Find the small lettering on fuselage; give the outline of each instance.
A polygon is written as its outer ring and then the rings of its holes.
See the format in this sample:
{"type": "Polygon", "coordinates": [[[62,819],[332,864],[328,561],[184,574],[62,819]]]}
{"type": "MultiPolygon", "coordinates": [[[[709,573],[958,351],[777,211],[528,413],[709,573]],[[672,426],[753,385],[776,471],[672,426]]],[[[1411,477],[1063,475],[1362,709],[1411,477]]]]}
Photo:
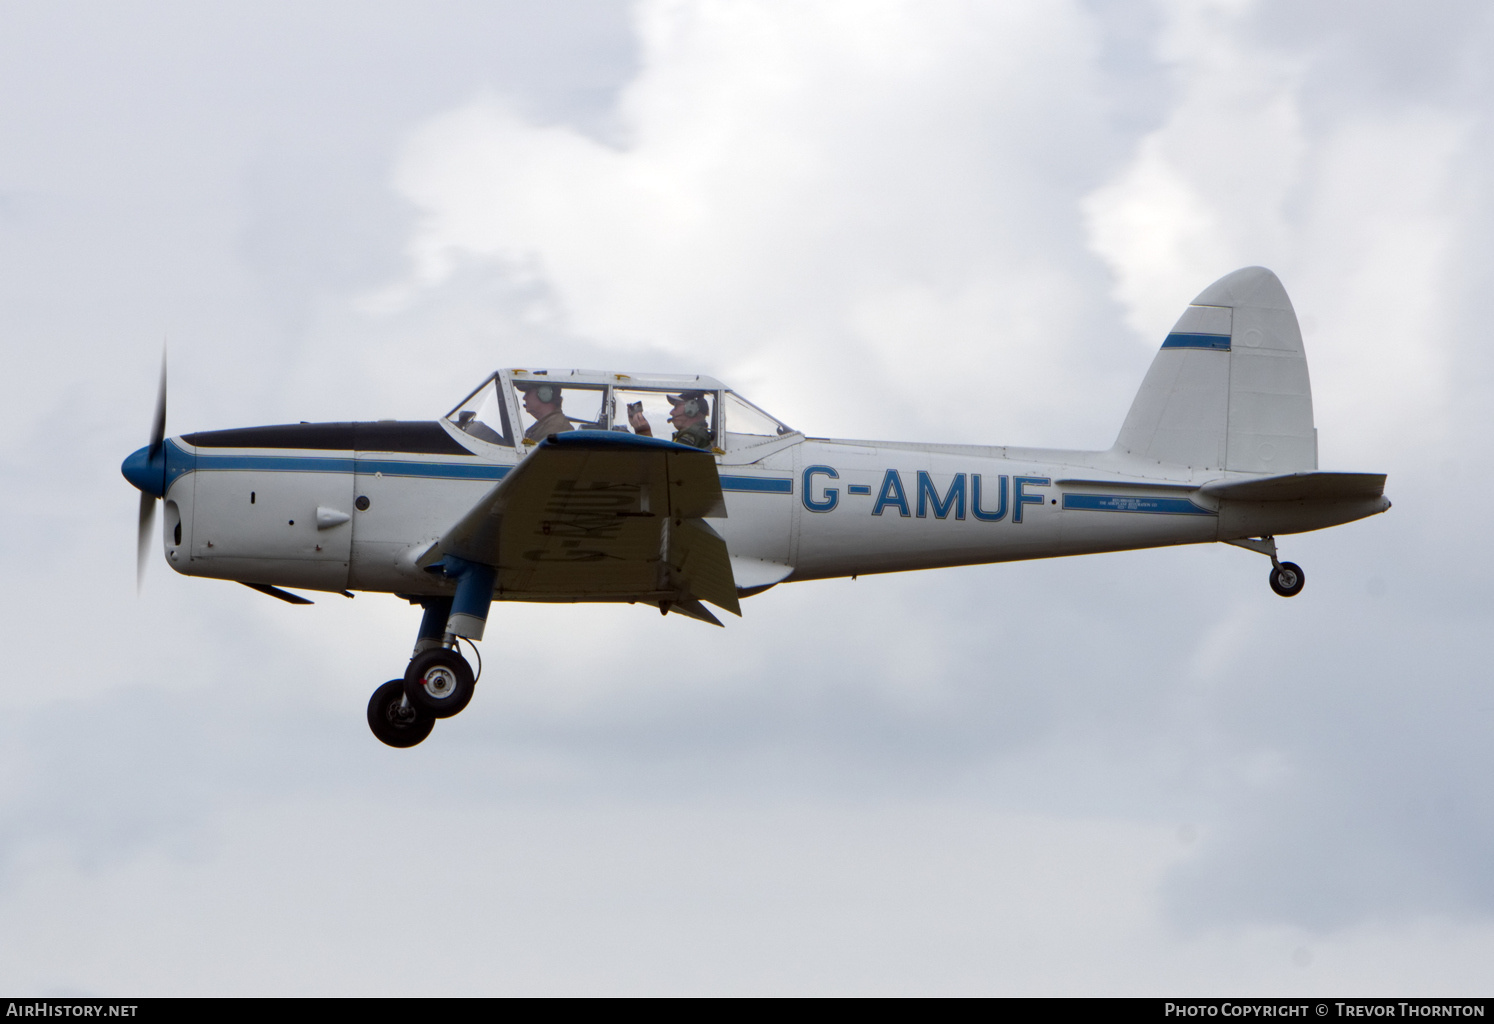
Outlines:
{"type": "MultiPolygon", "coordinates": [[[[954,473],[941,490],[930,473],[917,470],[907,482],[901,470],[887,469],[878,488],[863,484],[850,484],[845,487],[847,496],[873,498],[868,511],[875,517],[895,512],[899,517],[966,520],[967,515],[978,521],[1022,523],[1024,509],[1030,505],[1042,505],[1046,497],[1035,489],[1051,486],[1051,478],[1002,474],[954,473]]],[[[806,467],[802,475],[801,499],[806,510],[817,513],[830,513],[841,505],[841,489],[829,482],[840,479],[838,470],[825,464],[806,467]]]]}

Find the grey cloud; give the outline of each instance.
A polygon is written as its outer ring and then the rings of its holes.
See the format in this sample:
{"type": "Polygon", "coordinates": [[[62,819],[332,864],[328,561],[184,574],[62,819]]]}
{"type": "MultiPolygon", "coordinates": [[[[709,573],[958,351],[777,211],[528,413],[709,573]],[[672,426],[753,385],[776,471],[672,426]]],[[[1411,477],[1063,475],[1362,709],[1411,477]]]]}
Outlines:
{"type": "Polygon", "coordinates": [[[1442,0],[1410,6],[1393,2],[1295,4],[1278,0],[1254,4],[1247,21],[1251,31],[1264,42],[1308,58],[1309,102],[1330,101],[1337,105],[1480,102],[1479,90],[1487,87],[1486,54],[1494,24],[1486,7],[1452,0],[1442,0]]]}

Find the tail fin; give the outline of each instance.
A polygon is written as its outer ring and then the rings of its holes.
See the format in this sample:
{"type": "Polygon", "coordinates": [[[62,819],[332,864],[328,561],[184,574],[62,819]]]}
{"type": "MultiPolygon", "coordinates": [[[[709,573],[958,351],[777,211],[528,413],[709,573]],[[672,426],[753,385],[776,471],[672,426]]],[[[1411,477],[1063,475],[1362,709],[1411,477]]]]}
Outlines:
{"type": "Polygon", "coordinates": [[[1180,317],[1151,365],[1117,438],[1114,450],[1153,462],[1193,468],[1279,474],[1317,469],[1317,448],[1309,378],[1300,330],[1291,303],[1275,274],[1262,267],[1248,267],[1221,278],[1198,295],[1180,317]]]}

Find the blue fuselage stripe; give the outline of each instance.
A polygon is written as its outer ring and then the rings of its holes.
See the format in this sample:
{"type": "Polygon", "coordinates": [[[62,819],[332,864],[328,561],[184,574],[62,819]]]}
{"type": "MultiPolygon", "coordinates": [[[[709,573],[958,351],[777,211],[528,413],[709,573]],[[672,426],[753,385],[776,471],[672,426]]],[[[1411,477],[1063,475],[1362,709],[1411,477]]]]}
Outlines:
{"type": "Polygon", "coordinates": [[[418,463],[395,460],[357,459],[358,471],[363,474],[380,473],[385,476],[398,476],[455,479],[498,480],[507,475],[513,467],[488,465],[469,466],[461,464],[439,463],[418,463]]]}
{"type": "Polygon", "coordinates": [[[1218,514],[1202,507],[1185,498],[1176,498],[1083,494],[1063,494],[1063,508],[1067,510],[1077,510],[1175,515],[1197,515],[1212,516],[1218,514]]]}
{"type": "Polygon", "coordinates": [[[792,494],[792,480],[785,478],[773,478],[723,475],[719,478],[722,491],[792,494]]]}
{"type": "Polygon", "coordinates": [[[1162,349],[1177,348],[1183,348],[1227,351],[1231,350],[1231,335],[1195,333],[1174,333],[1168,334],[1162,345],[1162,349]]]}
{"type": "MultiPolygon", "coordinates": [[[[431,462],[348,455],[285,455],[209,454],[199,451],[194,455],[182,452],[186,459],[195,459],[194,469],[205,471],[238,471],[381,474],[387,476],[442,479],[501,480],[513,467],[489,464],[431,462]]],[[[720,476],[722,491],[758,493],[792,494],[792,479],[747,476],[720,476]]],[[[191,471],[183,466],[181,472],[191,471]]]]}

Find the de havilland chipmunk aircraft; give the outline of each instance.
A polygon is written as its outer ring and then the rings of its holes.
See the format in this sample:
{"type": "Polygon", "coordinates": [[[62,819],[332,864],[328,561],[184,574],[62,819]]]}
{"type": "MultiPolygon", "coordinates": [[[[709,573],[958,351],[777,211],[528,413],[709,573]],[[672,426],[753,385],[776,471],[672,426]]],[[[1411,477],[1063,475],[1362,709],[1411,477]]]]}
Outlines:
{"type": "Polygon", "coordinates": [[[740,615],[739,600],[784,582],[1217,541],[1268,555],[1272,590],[1293,597],[1305,583],[1301,567],[1277,558],[1275,537],[1347,523],[1387,510],[1383,474],[1320,472],[1307,364],[1295,311],[1275,274],[1254,266],[1230,274],[1198,294],[1163,341],[1111,448],[1091,451],[807,438],[710,377],[519,369],[494,372],[441,420],[293,424],[165,435],[165,364],[150,444],[127,457],[122,472],[140,492],[140,568],[157,499],[163,499],[165,560],[178,573],[236,581],[291,603],[309,603],[284,587],[349,594],[356,590],[394,593],[424,608],[406,672],[376,689],[366,712],[373,734],[390,746],[411,747],[470,702],[475,680],[458,640],[480,640],[493,601],[636,602],[720,625],[706,604],[740,615]]]}

